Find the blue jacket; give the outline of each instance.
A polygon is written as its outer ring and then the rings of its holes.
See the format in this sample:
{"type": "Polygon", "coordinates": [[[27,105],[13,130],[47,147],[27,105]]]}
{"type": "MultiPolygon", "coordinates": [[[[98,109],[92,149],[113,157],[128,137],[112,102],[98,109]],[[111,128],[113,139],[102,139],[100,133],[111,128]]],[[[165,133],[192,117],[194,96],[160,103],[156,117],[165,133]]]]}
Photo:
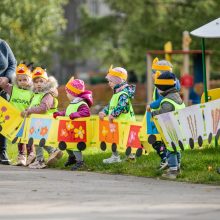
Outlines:
{"type": "Polygon", "coordinates": [[[0,39],[0,77],[7,77],[11,82],[12,77],[15,73],[17,63],[13,53],[9,46],[4,40],[0,39]]]}

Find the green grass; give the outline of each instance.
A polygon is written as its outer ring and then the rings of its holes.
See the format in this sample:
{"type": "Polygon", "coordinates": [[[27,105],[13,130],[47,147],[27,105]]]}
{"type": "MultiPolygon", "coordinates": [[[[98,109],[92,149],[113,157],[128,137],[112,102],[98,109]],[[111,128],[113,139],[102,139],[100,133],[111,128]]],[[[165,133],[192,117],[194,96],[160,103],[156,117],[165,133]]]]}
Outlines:
{"type": "MultiPolygon", "coordinates": [[[[138,176],[145,177],[160,178],[162,173],[155,168],[159,165],[159,158],[155,153],[151,153],[148,155],[144,155],[136,159],[136,162],[131,162],[125,161],[121,163],[108,165],[103,164],[102,160],[110,156],[112,152],[102,152],[97,149],[91,149],[83,152],[85,162],[85,166],[80,170],[95,172],[113,174],[118,174],[138,176]]],[[[216,148],[212,147],[199,150],[190,150],[182,152],[182,171],[179,177],[176,181],[181,181],[195,183],[200,183],[213,184],[220,185],[220,175],[216,171],[217,167],[220,166],[220,148],[216,148]]],[[[13,162],[17,161],[16,160],[17,152],[17,146],[9,146],[8,151],[9,155],[13,162]]],[[[64,169],[68,170],[71,168],[65,168],[63,165],[67,158],[67,154],[65,153],[63,158],[55,164],[52,168],[64,169]]]]}

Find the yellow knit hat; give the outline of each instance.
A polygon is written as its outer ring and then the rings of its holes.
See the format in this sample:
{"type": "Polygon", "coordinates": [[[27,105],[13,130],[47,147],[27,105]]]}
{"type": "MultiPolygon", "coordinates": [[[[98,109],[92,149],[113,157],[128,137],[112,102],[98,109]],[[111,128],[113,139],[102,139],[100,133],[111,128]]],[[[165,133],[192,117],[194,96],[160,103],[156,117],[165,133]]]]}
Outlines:
{"type": "Polygon", "coordinates": [[[119,69],[120,68],[115,68],[113,70],[113,65],[111,65],[108,71],[107,77],[117,77],[125,81],[127,80],[127,71],[123,68],[119,67],[121,68],[120,69],[123,69],[123,71],[117,71],[117,69],[119,69]]]}
{"type": "Polygon", "coordinates": [[[171,71],[172,70],[172,66],[167,60],[166,63],[168,64],[162,65],[157,64],[160,62],[158,58],[157,57],[153,60],[152,64],[152,68],[153,70],[162,71],[171,71]]]}
{"type": "Polygon", "coordinates": [[[40,67],[36,67],[33,71],[32,75],[32,79],[39,78],[43,78],[47,80],[48,80],[48,76],[46,70],[40,67]]]}
{"type": "Polygon", "coordinates": [[[23,64],[19,64],[16,68],[16,75],[27,75],[28,77],[32,77],[31,71],[26,65],[22,63],[23,64]]]}

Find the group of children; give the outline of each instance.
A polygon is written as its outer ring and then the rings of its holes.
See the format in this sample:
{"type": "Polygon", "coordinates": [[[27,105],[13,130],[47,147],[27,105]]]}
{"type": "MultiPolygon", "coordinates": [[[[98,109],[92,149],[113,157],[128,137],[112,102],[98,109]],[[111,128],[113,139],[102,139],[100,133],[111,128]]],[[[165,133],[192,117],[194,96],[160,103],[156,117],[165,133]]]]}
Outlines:
{"type": "MultiPolygon", "coordinates": [[[[7,92],[10,97],[9,102],[21,111],[21,116],[26,117],[32,114],[52,114],[54,118],[61,116],[66,116],[73,120],[77,118],[90,117],[90,108],[93,103],[92,92],[85,89],[85,85],[83,80],[71,78],[65,86],[66,95],[70,102],[65,111],[57,111],[58,102],[57,100],[58,92],[57,88],[58,84],[55,78],[47,74],[46,70],[41,67],[34,68],[32,63],[28,64],[22,63],[17,66],[15,79],[11,84],[1,79],[0,87],[7,92]]],[[[147,111],[151,111],[153,116],[183,108],[184,104],[179,94],[180,86],[179,82],[172,70],[172,65],[166,60],[159,61],[156,57],[152,65],[152,75],[155,87],[153,95],[153,102],[147,105],[147,111]]],[[[127,79],[128,75],[126,70],[121,67],[114,67],[110,66],[106,78],[110,86],[113,91],[113,95],[108,105],[103,108],[99,113],[100,121],[107,117],[110,123],[115,119],[135,121],[135,117],[131,102],[131,100],[134,96],[135,92],[135,86],[127,84],[127,79]]],[[[56,148],[48,146],[41,147],[32,145],[31,146],[20,143],[18,145],[18,158],[17,165],[29,166],[29,168],[42,168],[54,163],[63,156],[63,152],[56,148]],[[48,152],[49,156],[47,163],[44,159],[43,149],[48,152]],[[25,147],[27,151],[27,159],[25,155],[25,147]],[[36,151],[34,154],[34,147],[36,151]]],[[[161,158],[160,169],[170,168],[162,176],[173,179],[176,178],[180,170],[180,161],[181,157],[179,149],[174,152],[171,146],[165,146],[162,141],[158,141],[152,145],[161,158]]],[[[84,165],[82,153],[79,151],[66,150],[68,154],[68,159],[65,164],[65,166],[73,165],[71,170],[76,170],[84,165]]],[[[122,162],[119,153],[115,150],[110,158],[104,159],[103,162],[108,164],[122,162]]],[[[133,158],[132,154],[128,157],[133,158]]]]}

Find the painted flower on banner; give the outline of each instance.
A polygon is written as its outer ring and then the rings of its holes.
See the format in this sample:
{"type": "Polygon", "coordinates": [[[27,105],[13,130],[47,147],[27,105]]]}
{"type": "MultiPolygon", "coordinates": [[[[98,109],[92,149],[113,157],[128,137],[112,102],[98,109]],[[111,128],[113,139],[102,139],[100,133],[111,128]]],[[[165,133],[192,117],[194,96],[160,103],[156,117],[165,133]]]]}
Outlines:
{"type": "Polygon", "coordinates": [[[35,130],[34,127],[31,127],[30,132],[29,130],[30,134],[33,134],[35,130]]]}
{"type": "Polygon", "coordinates": [[[109,124],[110,132],[114,133],[115,131],[116,133],[116,125],[112,123],[109,124]]]}
{"type": "Polygon", "coordinates": [[[68,133],[66,129],[62,129],[61,132],[61,134],[60,135],[64,137],[67,137],[68,135],[68,133]]]}
{"type": "Polygon", "coordinates": [[[67,123],[66,121],[66,127],[68,131],[72,130],[74,128],[74,124],[73,126],[72,121],[68,121],[67,123]]]}
{"type": "Polygon", "coordinates": [[[105,126],[103,126],[102,133],[103,136],[106,136],[108,133],[108,128],[107,130],[105,126]]]}
{"type": "Polygon", "coordinates": [[[74,129],[75,137],[76,138],[80,137],[78,138],[83,139],[83,137],[85,133],[85,132],[82,127],[81,125],[79,128],[76,128],[74,129]]]}
{"type": "Polygon", "coordinates": [[[135,140],[136,136],[137,135],[135,131],[131,131],[130,134],[129,139],[129,143],[133,142],[135,140]]]}
{"type": "Polygon", "coordinates": [[[5,117],[5,120],[9,120],[10,118],[9,114],[8,116],[7,114],[5,117]]]}
{"type": "Polygon", "coordinates": [[[2,106],[1,110],[2,112],[6,112],[7,110],[8,109],[4,106],[2,106]]]}
{"type": "Polygon", "coordinates": [[[43,136],[44,136],[48,133],[48,129],[45,125],[45,127],[42,127],[40,131],[40,135],[43,136]]]}

